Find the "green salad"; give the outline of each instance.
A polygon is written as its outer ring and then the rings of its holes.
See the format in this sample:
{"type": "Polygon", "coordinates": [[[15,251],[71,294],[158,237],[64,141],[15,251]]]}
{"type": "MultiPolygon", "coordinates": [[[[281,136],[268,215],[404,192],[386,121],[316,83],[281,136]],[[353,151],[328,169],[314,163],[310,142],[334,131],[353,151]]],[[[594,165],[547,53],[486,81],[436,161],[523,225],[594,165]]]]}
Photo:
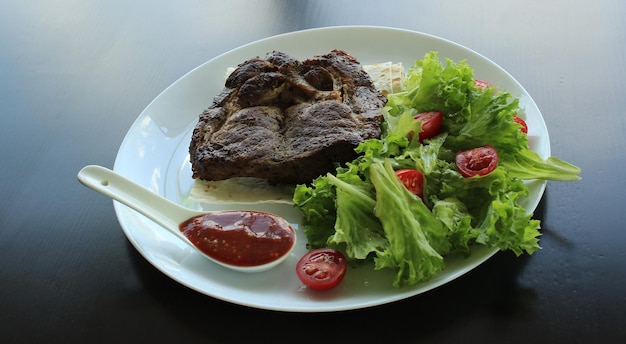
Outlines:
{"type": "MultiPolygon", "coordinates": [[[[335,172],[318,177],[309,184],[297,185],[293,198],[295,204],[303,213],[303,225],[309,248],[330,247],[341,251],[353,265],[360,262],[373,261],[375,269],[393,269],[398,272],[390,283],[399,288],[426,281],[445,268],[444,257],[450,255],[469,255],[472,246],[481,245],[522,254],[531,254],[539,249],[540,223],[520,203],[530,192],[524,180],[577,180],[581,171],[578,167],[554,157],[544,159],[529,149],[527,136],[516,119],[522,114],[517,97],[493,87],[477,85],[473,71],[465,61],[457,62],[446,59],[443,64],[436,52],[429,52],[408,69],[402,91],[388,95],[388,102],[383,111],[384,119],[381,138],[364,141],[355,150],[360,154],[355,160],[338,166],[335,172]],[[491,171],[471,176],[464,175],[458,165],[459,153],[487,146],[498,153],[491,171]],[[419,113],[435,111],[442,113],[441,128],[434,136],[424,139],[415,133],[422,133],[426,123],[416,119],[419,113]],[[420,194],[413,193],[399,177],[398,170],[417,170],[423,178],[420,194]]],[[[478,169],[483,167],[480,161],[471,165],[478,169]]]]}

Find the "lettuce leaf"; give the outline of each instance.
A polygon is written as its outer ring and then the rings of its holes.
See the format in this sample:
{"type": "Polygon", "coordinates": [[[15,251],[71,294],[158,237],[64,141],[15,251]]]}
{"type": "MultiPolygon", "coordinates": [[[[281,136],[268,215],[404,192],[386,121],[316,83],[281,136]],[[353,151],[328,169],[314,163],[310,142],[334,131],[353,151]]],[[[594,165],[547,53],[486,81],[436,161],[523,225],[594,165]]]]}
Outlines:
{"type": "Polygon", "coordinates": [[[448,253],[450,245],[446,238],[446,234],[441,223],[422,202],[420,198],[409,192],[403,185],[396,176],[390,163],[387,159],[384,164],[379,161],[370,165],[370,175],[372,182],[376,189],[376,201],[375,214],[380,220],[389,243],[386,249],[378,254],[375,260],[375,269],[392,268],[398,270],[393,285],[397,287],[414,284],[429,279],[445,267],[443,256],[448,253]]]}
{"type": "Polygon", "coordinates": [[[377,254],[389,245],[389,240],[385,237],[381,223],[374,215],[374,210],[376,203],[375,196],[371,190],[371,184],[367,184],[359,180],[352,179],[352,183],[345,182],[331,174],[327,174],[328,181],[336,187],[336,196],[337,214],[335,227],[335,233],[328,238],[329,246],[342,248],[348,258],[366,260],[371,253],[377,254]]]}
{"type": "Polygon", "coordinates": [[[307,246],[310,248],[317,248],[326,246],[328,239],[335,231],[336,214],[335,203],[336,194],[332,185],[324,175],[316,179],[308,186],[303,184],[297,185],[294,192],[293,201],[295,205],[302,211],[302,225],[304,229],[304,233],[308,241],[307,246]]]}
{"type": "Polygon", "coordinates": [[[582,179],[579,175],[582,172],[580,168],[572,164],[552,156],[544,160],[531,150],[523,150],[517,154],[510,156],[500,162],[500,165],[507,169],[509,176],[525,180],[538,179],[561,181],[573,181],[582,179]]]}

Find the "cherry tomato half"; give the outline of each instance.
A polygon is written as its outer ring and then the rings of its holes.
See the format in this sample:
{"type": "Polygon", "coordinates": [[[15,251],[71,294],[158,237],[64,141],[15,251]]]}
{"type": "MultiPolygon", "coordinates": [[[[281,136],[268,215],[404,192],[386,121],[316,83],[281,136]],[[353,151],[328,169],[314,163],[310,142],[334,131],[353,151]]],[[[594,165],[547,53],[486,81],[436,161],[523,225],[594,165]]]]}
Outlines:
{"type": "Polygon", "coordinates": [[[525,121],[519,117],[515,116],[514,119],[515,122],[521,125],[521,127],[520,129],[523,133],[527,134],[528,132],[528,127],[525,121]]]}
{"type": "Polygon", "coordinates": [[[455,161],[460,173],[465,177],[482,176],[489,174],[497,167],[498,159],[497,149],[489,145],[464,151],[457,152],[455,161]]]}
{"type": "Polygon", "coordinates": [[[395,171],[395,173],[405,187],[412,193],[420,197],[423,197],[423,190],[424,178],[423,174],[419,171],[414,169],[402,169],[395,171]]]}
{"type": "Polygon", "coordinates": [[[441,111],[433,111],[427,112],[420,113],[414,116],[414,118],[422,123],[422,130],[419,134],[419,141],[421,142],[424,140],[429,139],[435,136],[440,133],[442,126],[443,119],[443,115],[441,111]]]}
{"type": "Polygon", "coordinates": [[[300,259],[296,265],[296,273],[300,280],[308,287],[313,289],[322,290],[330,289],[336,286],[342,281],[347,269],[347,262],[345,256],[339,251],[329,248],[313,249],[308,252],[300,259]]]}
{"type": "Polygon", "coordinates": [[[492,87],[492,85],[488,82],[484,80],[476,79],[475,80],[475,86],[478,88],[483,89],[487,87],[492,87]]]}

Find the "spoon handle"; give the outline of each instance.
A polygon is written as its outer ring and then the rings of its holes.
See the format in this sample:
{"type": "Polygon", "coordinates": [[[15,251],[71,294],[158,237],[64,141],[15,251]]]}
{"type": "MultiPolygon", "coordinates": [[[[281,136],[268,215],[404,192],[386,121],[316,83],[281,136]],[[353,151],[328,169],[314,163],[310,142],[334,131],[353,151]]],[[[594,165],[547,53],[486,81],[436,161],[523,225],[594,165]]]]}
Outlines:
{"type": "Polygon", "coordinates": [[[78,178],[81,183],[91,189],[120,202],[144,215],[182,239],[186,241],[186,237],[179,231],[179,224],[194,215],[191,211],[165,198],[113,171],[107,168],[96,165],[88,165],[81,169],[78,174],[78,178]]]}

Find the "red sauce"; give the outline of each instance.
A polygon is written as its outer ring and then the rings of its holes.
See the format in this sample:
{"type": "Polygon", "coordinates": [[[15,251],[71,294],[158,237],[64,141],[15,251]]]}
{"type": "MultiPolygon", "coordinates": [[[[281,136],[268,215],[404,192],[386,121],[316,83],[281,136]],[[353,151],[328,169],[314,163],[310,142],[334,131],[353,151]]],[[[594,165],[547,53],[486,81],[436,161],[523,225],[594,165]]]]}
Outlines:
{"type": "Polygon", "coordinates": [[[272,214],[256,211],[223,211],[219,212],[209,213],[193,217],[180,224],[179,229],[193,244],[210,257],[225,263],[238,266],[254,266],[271,262],[287,253],[293,245],[295,240],[295,232],[288,222],[281,218],[272,214]]]}

